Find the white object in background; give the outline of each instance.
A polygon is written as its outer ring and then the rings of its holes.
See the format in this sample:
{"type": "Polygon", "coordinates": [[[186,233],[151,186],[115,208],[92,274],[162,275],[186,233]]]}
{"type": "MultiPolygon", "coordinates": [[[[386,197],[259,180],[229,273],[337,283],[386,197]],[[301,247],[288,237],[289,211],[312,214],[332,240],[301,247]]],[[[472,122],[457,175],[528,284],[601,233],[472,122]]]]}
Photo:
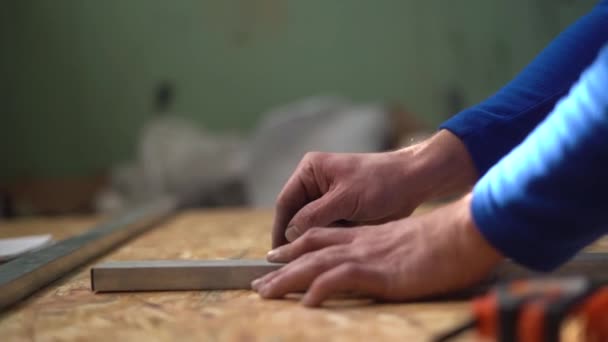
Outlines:
{"type": "Polygon", "coordinates": [[[231,204],[229,195],[225,195],[229,185],[242,180],[245,167],[242,138],[233,134],[210,132],[190,121],[177,115],[165,114],[146,123],[139,140],[137,161],[116,166],[111,170],[111,186],[97,195],[95,207],[99,213],[111,213],[120,211],[147,200],[167,195],[176,196],[184,206],[197,206],[225,201],[231,204]]]}
{"type": "Polygon", "coordinates": [[[254,133],[253,138],[249,145],[249,158],[245,175],[245,184],[250,204],[255,207],[273,207],[280,191],[306,152],[313,151],[351,153],[376,152],[384,149],[391,131],[391,123],[387,107],[381,104],[357,104],[338,97],[312,97],[274,109],[267,113],[254,133]]]}
{"type": "Polygon", "coordinates": [[[51,243],[52,241],[52,237],[49,233],[44,235],[33,235],[14,238],[10,238],[0,239],[0,262],[4,262],[17,257],[22,254],[42,247],[51,243]]]}

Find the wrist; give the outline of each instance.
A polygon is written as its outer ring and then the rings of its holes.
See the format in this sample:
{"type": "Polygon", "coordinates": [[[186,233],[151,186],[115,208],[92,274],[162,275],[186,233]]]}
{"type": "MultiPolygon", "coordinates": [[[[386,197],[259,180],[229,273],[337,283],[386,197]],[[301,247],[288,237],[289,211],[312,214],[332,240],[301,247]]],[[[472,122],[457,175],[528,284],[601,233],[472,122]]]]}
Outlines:
{"type": "Polygon", "coordinates": [[[424,240],[419,243],[425,246],[429,253],[437,258],[434,262],[435,271],[453,288],[462,288],[478,282],[487,277],[491,272],[504,258],[482,235],[476,227],[471,210],[471,203],[472,197],[470,193],[460,199],[430,212],[410,219],[417,223],[424,240]]]}
{"type": "Polygon", "coordinates": [[[407,171],[406,177],[413,178],[420,187],[420,194],[424,200],[429,200],[460,193],[469,190],[477,180],[478,174],[471,157],[465,146],[459,138],[447,130],[441,130],[430,138],[418,144],[396,151],[401,156],[407,171]]]}
{"type": "MultiPolygon", "coordinates": [[[[504,257],[500,252],[489,243],[481,233],[475,222],[471,208],[472,198],[472,194],[470,192],[457,202],[458,212],[455,216],[455,220],[454,224],[456,228],[456,234],[455,238],[460,237],[463,250],[472,250],[477,251],[475,254],[475,259],[482,258],[476,262],[483,262],[482,267],[489,269],[499,263],[504,257]]],[[[471,260],[472,263],[477,260],[471,260]]]]}

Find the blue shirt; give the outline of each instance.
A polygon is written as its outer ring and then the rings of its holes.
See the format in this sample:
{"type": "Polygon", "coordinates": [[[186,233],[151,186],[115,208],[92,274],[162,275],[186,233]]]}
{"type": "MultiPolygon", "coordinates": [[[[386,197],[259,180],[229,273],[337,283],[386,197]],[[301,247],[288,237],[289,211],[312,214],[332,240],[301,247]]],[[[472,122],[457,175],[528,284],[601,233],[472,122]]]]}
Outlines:
{"type": "Polygon", "coordinates": [[[556,38],[544,51],[511,82],[487,100],[458,114],[440,126],[456,134],[463,141],[482,177],[474,188],[472,207],[473,217],[483,236],[506,256],[526,266],[540,270],[548,270],[560,264],[582,248],[605,233],[608,226],[608,46],[598,56],[601,46],[608,42],[608,0],[603,0],[589,13],[556,38]]]}

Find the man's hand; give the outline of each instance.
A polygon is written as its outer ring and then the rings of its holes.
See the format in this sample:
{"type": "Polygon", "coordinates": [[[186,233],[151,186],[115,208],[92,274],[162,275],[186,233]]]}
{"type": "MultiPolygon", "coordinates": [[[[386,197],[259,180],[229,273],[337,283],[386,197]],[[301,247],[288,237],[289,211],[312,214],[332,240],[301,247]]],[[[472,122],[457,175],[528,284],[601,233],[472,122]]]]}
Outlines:
{"type": "Polygon", "coordinates": [[[269,253],[268,260],[276,262],[291,262],[284,267],[253,282],[252,286],[263,298],[279,298],[289,293],[308,290],[302,301],[306,306],[318,306],[333,294],[353,291],[386,300],[407,300],[464,288],[484,278],[502,258],[480,235],[473,222],[470,210],[471,194],[463,199],[427,214],[397,221],[375,227],[368,226],[349,229],[333,228],[311,229],[293,243],[277,248],[269,253]]]}
{"type": "Polygon", "coordinates": [[[377,224],[408,216],[420,203],[431,198],[461,190],[465,187],[472,185],[477,177],[476,171],[464,146],[459,139],[447,131],[441,131],[425,142],[401,150],[383,153],[353,154],[310,153],[305,156],[278,196],[273,231],[273,247],[277,247],[287,242],[293,241],[312,227],[324,227],[339,223],[358,224],[377,224]]]}

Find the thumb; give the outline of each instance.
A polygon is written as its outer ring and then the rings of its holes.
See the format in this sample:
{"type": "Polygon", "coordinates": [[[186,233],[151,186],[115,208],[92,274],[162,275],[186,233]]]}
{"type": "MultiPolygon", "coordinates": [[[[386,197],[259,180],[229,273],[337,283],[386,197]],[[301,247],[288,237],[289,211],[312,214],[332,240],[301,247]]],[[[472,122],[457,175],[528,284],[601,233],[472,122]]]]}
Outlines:
{"type": "Polygon", "coordinates": [[[345,215],[346,203],[333,191],[326,194],[302,207],[294,216],[288,225],[285,234],[286,239],[290,242],[302,235],[311,228],[316,227],[323,227],[328,226],[332,223],[346,218],[345,215]]]}

